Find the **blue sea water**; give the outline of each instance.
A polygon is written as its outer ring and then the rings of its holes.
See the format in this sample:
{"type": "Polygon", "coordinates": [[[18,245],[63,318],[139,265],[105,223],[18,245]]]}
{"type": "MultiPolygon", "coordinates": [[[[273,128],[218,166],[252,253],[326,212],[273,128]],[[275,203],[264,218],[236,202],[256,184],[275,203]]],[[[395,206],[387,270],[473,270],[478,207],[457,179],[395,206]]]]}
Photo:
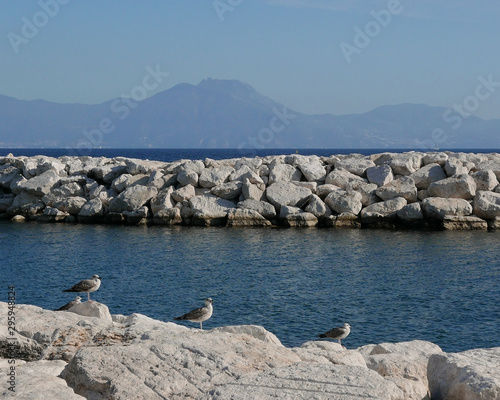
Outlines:
{"type": "MultiPolygon", "coordinates": [[[[194,307],[202,306],[205,297],[214,298],[214,316],[203,325],[207,329],[224,325],[258,324],[275,333],[285,346],[298,346],[331,328],[348,321],[352,327],[351,335],[343,342],[348,349],[371,343],[394,342],[417,339],[433,341],[447,351],[460,351],[472,348],[500,346],[500,252],[498,232],[445,232],[317,229],[150,227],[28,223],[17,224],[0,220],[0,254],[1,258],[0,299],[6,301],[8,284],[16,287],[18,302],[53,309],[72,300],[76,294],[61,292],[80,280],[97,273],[103,277],[101,288],[90,297],[106,304],[114,314],[141,313],[163,321],[169,321],[194,307]]],[[[226,151],[223,156],[204,151],[182,151],[173,158],[224,158],[233,156],[226,151]]],[[[109,158],[116,155],[154,159],[151,152],[112,153],[107,149],[109,158]]],[[[56,156],[63,154],[50,154],[44,149],[35,153],[56,156]]],[[[323,155],[338,154],[338,150],[327,150],[323,155]]],[[[186,321],[187,326],[197,327],[186,321]]]]}

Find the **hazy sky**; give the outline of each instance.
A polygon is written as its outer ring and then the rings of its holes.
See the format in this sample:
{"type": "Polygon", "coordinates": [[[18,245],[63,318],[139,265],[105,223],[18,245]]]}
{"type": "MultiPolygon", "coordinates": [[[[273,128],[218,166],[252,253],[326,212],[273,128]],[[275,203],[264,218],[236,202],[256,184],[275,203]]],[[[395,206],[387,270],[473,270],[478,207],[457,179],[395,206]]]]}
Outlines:
{"type": "Polygon", "coordinates": [[[258,91],[300,112],[341,114],[365,112],[382,105],[410,102],[449,107],[464,104],[477,115],[486,118],[500,118],[500,2],[496,0],[253,0],[47,0],[34,1],[2,1],[0,8],[0,93],[20,99],[41,99],[64,103],[99,103],[127,94],[139,86],[146,87],[148,96],[183,82],[196,84],[204,78],[238,79],[251,85],[258,91]],[[151,70],[157,71],[157,80],[144,80],[151,70]]]}

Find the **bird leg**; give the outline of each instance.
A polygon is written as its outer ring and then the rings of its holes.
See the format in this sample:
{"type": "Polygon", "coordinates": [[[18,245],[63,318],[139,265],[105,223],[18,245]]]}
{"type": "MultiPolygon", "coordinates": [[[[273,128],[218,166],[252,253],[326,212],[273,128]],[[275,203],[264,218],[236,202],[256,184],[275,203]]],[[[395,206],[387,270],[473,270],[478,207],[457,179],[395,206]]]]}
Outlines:
{"type": "Polygon", "coordinates": [[[92,303],[95,302],[90,299],[90,292],[87,292],[88,298],[88,302],[92,303]]]}
{"type": "Polygon", "coordinates": [[[200,330],[204,329],[202,327],[202,322],[200,322],[200,330]]]}

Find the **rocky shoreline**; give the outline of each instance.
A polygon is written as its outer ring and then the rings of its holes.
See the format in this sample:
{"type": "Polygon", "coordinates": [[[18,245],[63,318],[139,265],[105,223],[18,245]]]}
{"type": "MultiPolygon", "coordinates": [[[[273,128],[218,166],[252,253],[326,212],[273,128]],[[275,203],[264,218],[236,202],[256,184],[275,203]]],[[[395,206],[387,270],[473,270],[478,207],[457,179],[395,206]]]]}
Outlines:
{"type": "Polygon", "coordinates": [[[263,399],[276,398],[299,399],[342,399],[365,398],[385,400],[500,399],[500,348],[476,349],[458,353],[445,353],[436,344],[417,340],[399,343],[370,344],[355,350],[348,350],[332,341],[310,341],[296,348],[285,348],[276,336],[259,326],[226,326],[203,331],[149,318],[141,314],[111,315],[105,304],[84,302],[66,311],[55,312],[28,305],[16,305],[16,328],[13,336],[7,329],[8,304],[0,301],[0,372],[4,379],[0,392],[2,396],[29,399],[75,400],[80,399],[104,400],[157,399],[263,399]],[[15,394],[8,390],[8,374],[14,375],[15,394]]]}
{"type": "Polygon", "coordinates": [[[497,230],[500,226],[500,153],[405,152],[395,153],[333,155],[329,157],[305,156],[299,154],[219,160],[180,160],[170,163],[117,157],[113,158],[64,156],[56,159],[44,156],[29,157],[8,155],[0,158],[0,216],[16,221],[33,220],[49,222],[78,222],[83,223],[221,226],[353,227],[436,229],[497,230]]]}

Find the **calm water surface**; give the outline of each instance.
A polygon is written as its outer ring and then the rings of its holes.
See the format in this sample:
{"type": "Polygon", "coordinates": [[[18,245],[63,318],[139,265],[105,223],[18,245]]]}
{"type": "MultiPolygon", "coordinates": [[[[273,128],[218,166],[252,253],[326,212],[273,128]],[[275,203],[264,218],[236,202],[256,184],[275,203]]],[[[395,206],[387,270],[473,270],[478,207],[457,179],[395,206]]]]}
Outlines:
{"type": "Polygon", "coordinates": [[[473,232],[398,232],[369,230],[133,227],[115,226],[0,222],[0,240],[2,300],[6,298],[8,284],[17,286],[17,301],[47,308],[56,308],[74,298],[75,294],[61,292],[81,279],[97,273],[103,277],[101,288],[91,297],[108,305],[113,314],[141,313],[165,322],[203,303],[203,299],[210,296],[214,299],[214,316],[204,324],[207,329],[223,325],[258,324],[275,333],[286,346],[297,346],[334,326],[347,322],[352,326],[352,333],[345,342],[347,348],[353,348],[369,343],[392,342],[417,339],[428,340],[438,344],[446,351],[459,351],[471,348],[500,346],[500,262],[499,233],[473,232]]]}

